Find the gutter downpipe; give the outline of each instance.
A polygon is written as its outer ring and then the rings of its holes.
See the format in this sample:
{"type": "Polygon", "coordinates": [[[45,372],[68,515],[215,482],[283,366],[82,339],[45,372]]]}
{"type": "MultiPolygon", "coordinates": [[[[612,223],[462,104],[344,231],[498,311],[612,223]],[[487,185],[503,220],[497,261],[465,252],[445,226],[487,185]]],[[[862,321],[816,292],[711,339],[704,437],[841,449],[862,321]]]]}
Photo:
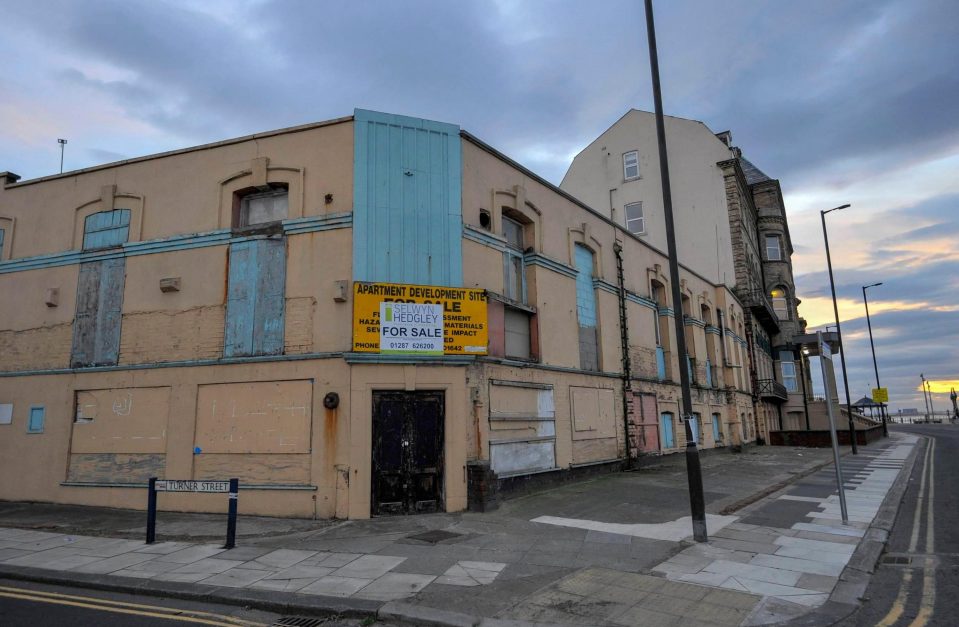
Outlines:
{"type": "Polygon", "coordinates": [[[616,259],[617,268],[618,298],[621,338],[622,374],[623,390],[622,394],[625,443],[627,464],[631,465],[632,460],[629,424],[631,385],[631,359],[629,353],[629,339],[624,268],[621,243],[617,240],[614,244],[613,249],[616,259]]]}

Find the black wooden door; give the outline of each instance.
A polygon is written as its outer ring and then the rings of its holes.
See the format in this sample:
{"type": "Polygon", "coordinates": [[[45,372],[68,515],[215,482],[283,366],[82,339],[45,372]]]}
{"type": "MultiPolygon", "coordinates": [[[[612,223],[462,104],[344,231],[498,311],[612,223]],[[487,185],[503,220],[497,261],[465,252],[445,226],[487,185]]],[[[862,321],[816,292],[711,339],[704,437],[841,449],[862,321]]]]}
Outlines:
{"type": "Polygon", "coordinates": [[[373,392],[372,503],[372,514],[377,515],[403,514],[439,511],[443,510],[444,392],[387,392],[373,392]]]}

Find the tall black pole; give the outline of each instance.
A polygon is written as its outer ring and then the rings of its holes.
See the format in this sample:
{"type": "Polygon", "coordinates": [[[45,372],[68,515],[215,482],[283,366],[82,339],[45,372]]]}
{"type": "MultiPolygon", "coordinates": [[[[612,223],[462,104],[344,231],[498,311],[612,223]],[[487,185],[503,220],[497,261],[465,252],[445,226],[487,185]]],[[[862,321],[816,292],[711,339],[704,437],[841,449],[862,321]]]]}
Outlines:
{"type": "MultiPolygon", "coordinates": [[[[875,351],[871,326],[866,289],[870,287],[881,285],[881,283],[871,285],[862,287],[864,303],[865,308],[873,362],[876,380],[877,389],[881,388],[875,351]]],[[[883,430],[883,436],[888,438],[888,430],[884,403],[880,402],[880,407],[883,430]]]]}
{"type": "Polygon", "coordinates": [[[667,244],[667,248],[674,321],[682,398],[682,409],[686,438],[686,460],[694,540],[705,543],[708,539],[705,513],[705,505],[701,467],[698,450],[689,421],[693,416],[689,372],[685,362],[686,357],[685,324],[683,312],[675,237],[661,92],[652,4],[652,0],[645,0],[647,31],[655,111],[667,244]]]}
{"type": "Polygon", "coordinates": [[[847,413],[849,421],[849,432],[852,450],[853,455],[858,454],[858,449],[849,393],[849,388],[845,363],[845,352],[843,346],[840,322],[831,260],[825,217],[827,212],[848,207],[849,205],[843,206],[828,210],[821,210],[821,216],[827,261],[836,325],[837,329],[838,341],[845,394],[847,413]]]}
{"type": "Polygon", "coordinates": [[[935,418],[935,411],[934,407],[933,394],[931,388],[931,381],[926,380],[926,385],[928,389],[929,403],[930,408],[931,416],[934,421],[935,418]]]}
{"type": "Polygon", "coordinates": [[[926,421],[931,420],[930,413],[930,408],[928,396],[927,397],[926,381],[922,372],[920,375],[922,383],[922,388],[924,403],[926,411],[926,421]]]}

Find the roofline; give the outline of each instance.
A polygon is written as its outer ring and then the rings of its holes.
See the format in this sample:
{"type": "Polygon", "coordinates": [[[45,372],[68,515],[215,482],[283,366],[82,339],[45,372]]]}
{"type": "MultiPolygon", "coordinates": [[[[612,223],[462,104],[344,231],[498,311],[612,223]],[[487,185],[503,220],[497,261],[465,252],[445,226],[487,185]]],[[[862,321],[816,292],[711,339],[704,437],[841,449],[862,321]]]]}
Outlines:
{"type": "MultiPolygon", "coordinates": [[[[574,161],[596,143],[608,132],[632,112],[635,112],[655,115],[655,112],[630,107],[626,112],[591,141],[573,157],[574,161]]],[[[664,114],[664,118],[671,118],[679,120],[697,123],[706,128],[713,137],[728,149],[729,147],[718,138],[716,133],[711,130],[705,122],[691,118],[664,114]]],[[[572,167],[572,161],[563,177],[564,182],[572,167]]]]}
{"type": "Polygon", "coordinates": [[[4,186],[4,189],[10,189],[58,179],[65,178],[135,163],[139,163],[197,151],[208,150],[225,146],[286,134],[302,132],[352,121],[355,118],[351,115],[320,122],[311,123],[278,129],[200,145],[117,161],[90,167],[22,181],[4,186]]]}
{"type": "MultiPolygon", "coordinates": [[[[590,213],[602,221],[618,230],[622,235],[630,237],[643,246],[669,259],[668,254],[628,231],[620,225],[560,188],[467,131],[460,129],[460,136],[488,153],[520,171],[529,177],[590,213]]],[[[721,283],[715,283],[691,269],[680,263],[679,266],[685,271],[714,287],[724,287],[742,307],[741,302],[735,294],[732,287],[721,283]]]]}

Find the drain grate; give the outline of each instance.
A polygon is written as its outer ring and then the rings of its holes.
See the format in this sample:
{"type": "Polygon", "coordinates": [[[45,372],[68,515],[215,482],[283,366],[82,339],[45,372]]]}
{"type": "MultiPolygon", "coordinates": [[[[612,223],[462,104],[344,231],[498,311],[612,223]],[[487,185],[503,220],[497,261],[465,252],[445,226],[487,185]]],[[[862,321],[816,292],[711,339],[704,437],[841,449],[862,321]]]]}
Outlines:
{"type": "Polygon", "coordinates": [[[319,627],[323,624],[324,619],[306,617],[286,616],[275,621],[270,627],[319,627]]]}
{"type": "Polygon", "coordinates": [[[896,556],[887,556],[883,556],[882,563],[886,564],[901,565],[909,565],[912,561],[912,557],[896,556]]]}
{"type": "Polygon", "coordinates": [[[435,544],[448,540],[461,537],[463,534],[440,530],[433,530],[424,532],[407,536],[408,539],[420,541],[435,544]]]}

